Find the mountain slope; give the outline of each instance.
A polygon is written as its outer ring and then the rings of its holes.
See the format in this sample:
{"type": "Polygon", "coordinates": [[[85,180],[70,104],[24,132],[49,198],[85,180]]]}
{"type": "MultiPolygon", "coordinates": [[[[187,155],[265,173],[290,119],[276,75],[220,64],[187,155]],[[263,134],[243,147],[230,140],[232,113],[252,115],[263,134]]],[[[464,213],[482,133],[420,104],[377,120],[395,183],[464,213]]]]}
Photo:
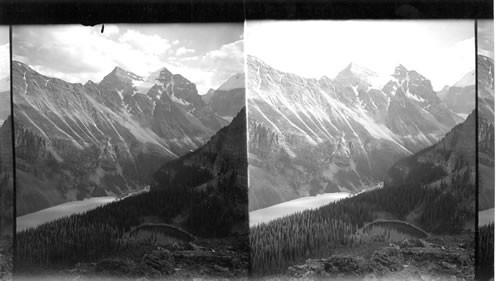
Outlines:
{"type": "Polygon", "coordinates": [[[218,116],[227,121],[230,121],[241,109],[245,104],[245,77],[244,73],[237,73],[231,77],[223,84],[216,90],[212,91],[207,94],[205,99],[210,107],[218,116]]]}
{"type": "Polygon", "coordinates": [[[434,215],[435,219],[422,225],[427,229],[434,231],[447,231],[451,229],[455,232],[464,228],[474,229],[474,225],[476,178],[476,148],[475,143],[476,129],[476,113],[474,110],[464,122],[456,126],[441,140],[436,144],[420,151],[415,154],[400,160],[389,170],[383,186],[390,188],[396,188],[412,184],[417,184],[435,190],[439,190],[438,196],[431,201],[418,207],[408,219],[412,221],[424,220],[424,217],[434,215]],[[453,211],[453,217],[444,217],[437,214],[446,212],[442,210],[453,211]]]}
{"type": "Polygon", "coordinates": [[[0,209],[1,213],[0,220],[0,233],[2,236],[6,235],[11,236],[13,232],[13,221],[14,217],[13,202],[14,197],[13,178],[13,163],[12,140],[11,119],[10,115],[0,128],[0,209]]]}
{"type": "Polygon", "coordinates": [[[479,172],[479,197],[478,202],[480,211],[492,208],[494,207],[495,163],[495,149],[494,144],[495,140],[494,107],[494,92],[495,88],[494,73],[494,61],[489,57],[478,55],[478,122],[479,126],[478,130],[479,172]]]}
{"type": "Polygon", "coordinates": [[[458,114],[463,114],[468,115],[475,107],[475,71],[471,71],[463,76],[460,80],[456,82],[453,86],[446,88],[442,94],[441,98],[448,108],[454,112],[458,114]]]}
{"type": "Polygon", "coordinates": [[[13,62],[13,86],[16,150],[18,176],[17,201],[17,214],[21,215],[61,203],[93,196],[119,195],[147,184],[152,174],[163,163],[200,146],[221,127],[219,120],[197,93],[196,86],[180,75],[171,73],[164,67],[149,77],[144,78],[117,67],[98,84],[89,81],[83,85],[68,83],[62,80],[42,75],[21,62],[13,62]]]}
{"type": "Polygon", "coordinates": [[[211,208],[222,211],[215,217],[210,219],[215,221],[213,227],[220,233],[248,233],[248,203],[247,192],[248,188],[247,163],[246,112],[244,107],[236,116],[228,126],[223,128],[207,142],[204,146],[177,159],[164,164],[154,175],[153,190],[169,189],[175,186],[183,186],[188,189],[193,187],[195,191],[205,192],[205,204],[208,213],[211,208]]]}
{"type": "Polygon", "coordinates": [[[381,88],[381,78],[373,72],[352,64],[338,74],[336,78],[308,79],[276,70],[257,58],[249,56],[247,60],[248,68],[247,92],[250,178],[250,211],[304,196],[325,192],[356,191],[373,186],[382,181],[388,168],[398,159],[435,143],[461,119],[446,108],[436,95],[429,80],[414,71],[408,71],[402,66],[396,67],[393,77],[381,88]]]}

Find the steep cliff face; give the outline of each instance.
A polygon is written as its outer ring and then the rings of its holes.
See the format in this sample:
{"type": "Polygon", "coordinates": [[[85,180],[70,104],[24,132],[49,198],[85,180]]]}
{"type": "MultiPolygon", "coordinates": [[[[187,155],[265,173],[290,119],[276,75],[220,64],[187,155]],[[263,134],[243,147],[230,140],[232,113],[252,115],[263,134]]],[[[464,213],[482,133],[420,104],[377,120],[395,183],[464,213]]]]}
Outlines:
{"type": "Polygon", "coordinates": [[[250,209],[254,210],[303,196],[326,192],[345,191],[356,191],[375,185],[383,179],[389,167],[397,160],[435,143],[448,131],[462,119],[447,109],[434,92],[430,81],[415,71],[409,71],[401,65],[396,68],[392,77],[382,77],[373,72],[352,63],[334,78],[308,79],[276,70],[257,58],[249,56],[248,60],[247,87],[250,181],[250,209]]]}
{"type": "MultiPolygon", "coordinates": [[[[230,228],[229,233],[248,233],[248,199],[247,194],[248,188],[246,111],[243,107],[229,125],[221,129],[203,146],[175,160],[165,163],[154,175],[153,189],[167,189],[181,186],[185,189],[197,192],[205,192],[206,196],[204,203],[222,211],[220,212],[224,217],[223,225],[230,228]]],[[[188,217],[189,209],[181,217],[188,217]]]]}
{"type": "Polygon", "coordinates": [[[478,55],[478,122],[479,126],[478,131],[479,169],[479,197],[478,202],[480,210],[486,210],[494,207],[494,188],[495,174],[494,170],[495,164],[495,151],[494,144],[495,140],[494,107],[494,92],[495,88],[494,73],[494,61],[489,57],[478,55]]]}
{"type": "Polygon", "coordinates": [[[165,67],[144,78],[117,67],[98,84],[91,81],[84,84],[72,84],[59,79],[44,76],[22,63],[13,61],[13,84],[16,152],[18,177],[17,200],[17,214],[21,215],[64,202],[93,196],[118,195],[135,189],[148,183],[153,173],[165,162],[200,146],[222,126],[219,120],[198,94],[195,85],[180,75],[170,73],[165,67]]]}

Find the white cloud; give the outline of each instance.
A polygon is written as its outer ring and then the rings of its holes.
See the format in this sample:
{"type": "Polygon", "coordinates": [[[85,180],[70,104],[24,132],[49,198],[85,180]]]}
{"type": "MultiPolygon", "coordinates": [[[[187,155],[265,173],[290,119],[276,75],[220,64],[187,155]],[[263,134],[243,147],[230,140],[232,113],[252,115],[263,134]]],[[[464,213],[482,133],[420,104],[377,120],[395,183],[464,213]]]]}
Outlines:
{"type": "Polygon", "coordinates": [[[0,45],[0,79],[10,75],[10,50],[9,43],[4,43],[6,44],[0,45]]]}
{"type": "Polygon", "coordinates": [[[50,75],[73,82],[78,81],[84,83],[89,79],[98,82],[117,65],[141,75],[145,75],[153,69],[159,69],[162,65],[161,55],[169,45],[167,41],[157,36],[145,35],[136,31],[128,30],[116,40],[107,35],[101,34],[99,26],[94,28],[79,26],[53,26],[49,27],[13,27],[14,58],[24,57],[24,62],[33,66],[39,66],[45,75],[50,75]]]}
{"type": "Polygon", "coordinates": [[[243,40],[239,40],[234,42],[223,45],[216,49],[212,50],[201,56],[194,56],[181,58],[169,57],[169,69],[174,72],[181,74],[197,85],[198,92],[201,94],[205,94],[211,88],[217,88],[230,78],[233,74],[244,72],[244,65],[243,40]]]}
{"type": "Polygon", "coordinates": [[[193,53],[196,51],[193,49],[182,47],[181,47],[177,49],[176,54],[178,56],[186,55],[187,54],[193,53]]]}
{"type": "Polygon", "coordinates": [[[174,40],[172,44],[175,45],[177,45],[181,42],[179,40],[175,40],[175,42],[174,40]]]}
{"type": "Polygon", "coordinates": [[[103,35],[107,37],[118,35],[120,30],[118,26],[116,25],[105,25],[103,35]]]}
{"type": "Polygon", "coordinates": [[[164,53],[167,49],[171,47],[167,40],[157,35],[146,35],[134,30],[128,30],[118,39],[122,43],[127,43],[132,46],[146,53],[158,55],[164,53]]]}
{"type": "Polygon", "coordinates": [[[121,67],[137,74],[144,76],[162,67],[166,67],[171,71],[182,75],[196,84],[200,94],[205,94],[209,88],[217,88],[236,72],[243,72],[243,40],[227,44],[201,54],[194,56],[194,50],[180,45],[179,40],[170,41],[157,35],[150,35],[142,33],[127,26],[127,30],[121,26],[116,29],[106,24],[104,33],[100,33],[101,26],[92,27],[74,26],[52,26],[48,27],[32,26],[17,26],[13,28],[14,59],[24,62],[43,74],[62,79],[66,81],[84,83],[88,80],[98,82],[116,66],[121,67]],[[173,55],[177,51],[180,55],[173,55]],[[177,44],[176,48],[171,47],[177,44]]]}

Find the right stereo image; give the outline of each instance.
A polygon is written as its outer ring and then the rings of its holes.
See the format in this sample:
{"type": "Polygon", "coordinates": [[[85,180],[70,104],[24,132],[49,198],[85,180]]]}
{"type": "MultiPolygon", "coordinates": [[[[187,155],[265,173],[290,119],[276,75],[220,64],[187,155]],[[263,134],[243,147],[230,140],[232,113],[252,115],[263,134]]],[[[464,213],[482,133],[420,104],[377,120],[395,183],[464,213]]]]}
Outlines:
{"type": "Polygon", "coordinates": [[[313,279],[356,280],[487,280],[493,276],[493,134],[493,53],[492,22],[476,22],[472,20],[440,21],[406,21],[251,21],[246,23],[245,38],[247,85],[250,237],[252,276],[264,280],[313,279]],[[477,173],[479,172],[479,207],[477,203],[477,173]],[[476,23],[479,51],[476,59],[476,23]],[[480,93],[476,106],[476,87],[480,93]],[[480,211],[478,229],[477,206],[480,211]],[[479,147],[475,146],[478,131],[479,147]],[[479,150],[479,170],[476,164],[479,150]]]}

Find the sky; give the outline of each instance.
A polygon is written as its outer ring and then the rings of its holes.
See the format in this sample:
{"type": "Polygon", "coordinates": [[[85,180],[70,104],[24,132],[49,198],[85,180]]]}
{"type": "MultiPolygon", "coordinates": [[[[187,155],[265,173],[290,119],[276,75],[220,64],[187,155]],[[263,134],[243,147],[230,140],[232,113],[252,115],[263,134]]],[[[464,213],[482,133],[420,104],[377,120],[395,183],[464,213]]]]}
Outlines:
{"type": "Polygon", "coordinates": [[[396,66],[401,64],[410,70],[415,70],[431,80],[434,90],[440,90],[446,85],[453,85],[467,73],[474,70],[475,58],[474,21],[453,21],[449,20],[431,21],[398,21],[394,20],[378,21],[360,20],[356,21],[246,21],[245,36],[245,49],[247,54],[255,56],[277,69],[310,78],[319,78],[325,75],[332,79],[352,62],[365,67],[385,76],[392,74],[396,66]]]}
{"type": "Polygon", "coordinates": [[[0,26],[0,79],[10,75],[10,60],[9,39],[9,27],[7,26],[0,26]]]}
{"type": "Polygon", "coordinates": [[[117,66],[142,76],[146,76],[150,73],[164,67],[176,74],[180,74],[196,84],[199,94],[204,94],[211,88],[216,89],[234,74],[244,72],[243,35],[243,24],[172,24],[110,25],[106,24],[101,34],[101,25],[92,27],[77,25],[29,26],[14,26],[12,35],[13,49],[13,59],[26,63],[42,74],[75,83],[84,83],[90,80],[98,83],[117,66]]]}
{"type": "Polygon", "coordinates": [[[494,59],[494,29],[493,20],[478,20],[478,53],[489,57],[494,59]]]}

